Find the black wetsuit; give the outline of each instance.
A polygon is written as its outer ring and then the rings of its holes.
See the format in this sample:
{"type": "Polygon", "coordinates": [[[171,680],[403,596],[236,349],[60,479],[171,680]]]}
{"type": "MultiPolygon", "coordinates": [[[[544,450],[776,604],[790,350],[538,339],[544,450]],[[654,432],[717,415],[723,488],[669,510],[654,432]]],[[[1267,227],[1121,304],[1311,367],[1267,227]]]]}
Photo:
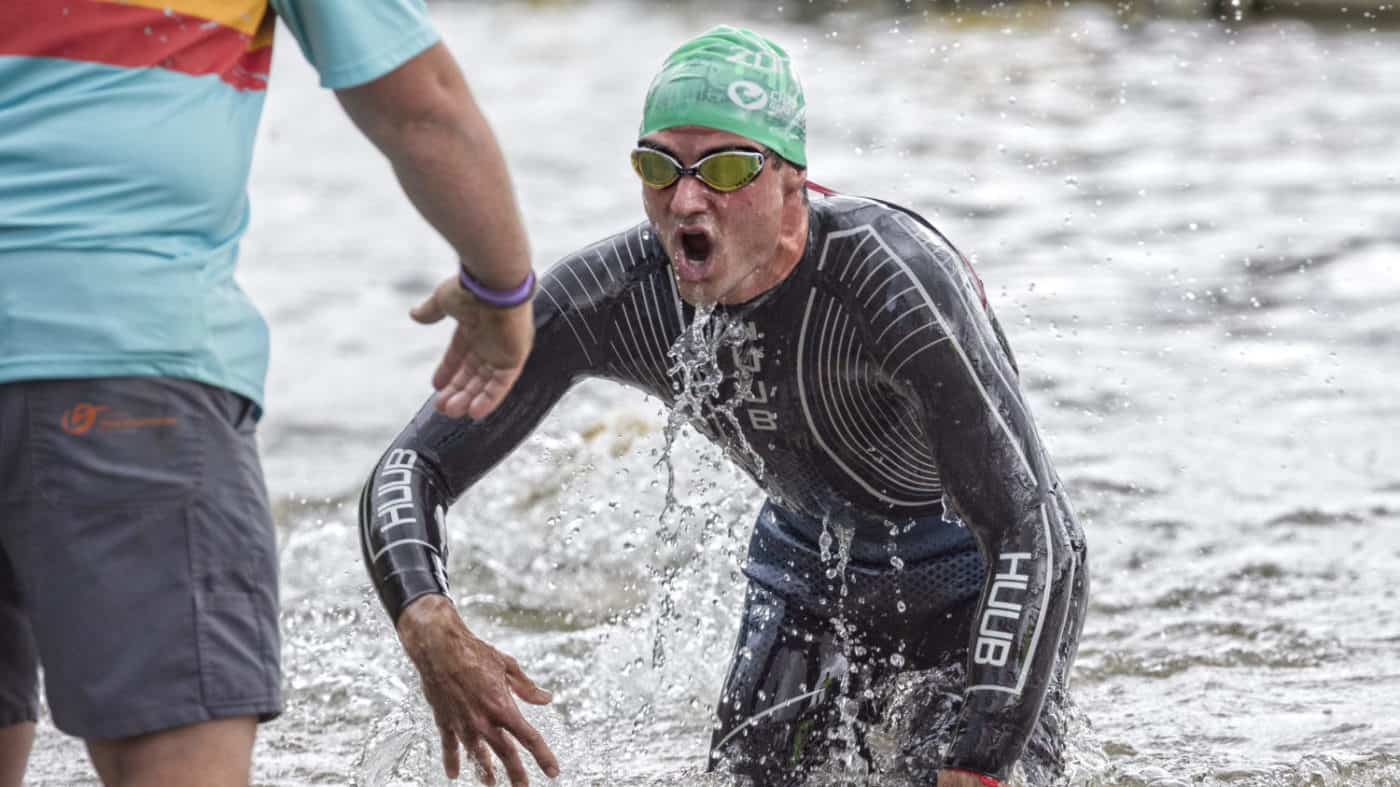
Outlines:
{"type": "Polygon", "coordinates": [[[672,405],[691,402],[691,421],[751,474],[769,497],[755,527],[746,569],[750,585],[736,656],[720,702],[712,757],[769,785],[796,778],[843,746],[864,748],[836,710],[835,695],[857,698],[861,718],[877,717],[892,674],[928,669],[929,702],[899,744],[905,768],[929,778],[942,764],[1005,777],[1024,751],[1033,784],[1057,770],[1061,741],[1043,707],[1048,695],[1058,704],[1076,647],[1087,591],[1084,540],[1023,399],[1015,363],[968,262],[930,225],[911,212],[874,200],[836,197],[811,202],[809,239],[800,263],[783,282],[748,304],[721,307],[697,328],[694,310],[679,298],[667,256],[645,222],[566,258],[548,272],[535,299],[536,340],[522,376],[499,411],[479,422],[447,419],[426,405],[378,462],[362,497],[361,533],[366,563],[390,615],[421,594],[446,591],[443,510],[522,441],[569,388],[582,377],[603,377],[636,387],[672,405]],[[720,344],[722,381],[697,410],[669,354],[699,343],[720,344]],[[850,541],[844,571],[834,570],[842,540],[850,541]]]}

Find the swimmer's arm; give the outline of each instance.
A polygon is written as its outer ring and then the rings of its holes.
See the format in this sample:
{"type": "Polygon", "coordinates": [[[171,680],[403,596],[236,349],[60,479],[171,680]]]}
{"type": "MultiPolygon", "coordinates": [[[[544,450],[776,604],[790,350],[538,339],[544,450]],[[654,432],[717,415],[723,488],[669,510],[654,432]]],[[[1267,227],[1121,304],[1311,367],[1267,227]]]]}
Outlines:
{"type": "Polygon", "coordinates": [[[376,464],[361,494],[359,517],[362,555],[381,601],[392,620],[397,621],[404,608],[425,593],[448,593],[446,511],[465,491],[522,443],[573,383],[565,367],[562,378],[548,372],[549,345],[537,345],[527,365],[520,390],[491,415],[481,421],[451,418],[438,414],[430,398],[376,464]]]}
{"type": "Polygon", "coordinates": [[[496,753],[514,786],[526,783],[516,743],[524,747],[551,778],[558,773],[557,761],[542,737],[522,716],[513,698],[536,704],[549,703],[550,695],[536,686],[513,659],[471,632],[448,595],[446,510],[462,493],[526,438],[571,383],[567,365],[558,376],[550,374],[545,362],[553,359],[561,344],[549,340],[537,343],[522,377],[523,386],[496,412],[479,422],[441,416],[429,400],[377,464],[362,494],[360,517],[361,551],[381,601],[393,620],[402,645],[419,674],[424,696],[431,708],[441,737],[444,769],[450,779],[459,774],[461,747],[489,775],[494,767],[488,749],[496,753]]]}
{"type": "Polygon", "coordinates": [[[445,417],[435,410],[431,398],[392,443],[374,468],[362,492],[359,521],[362,555],[383,605],[395,622],[408,603],[427,593],[447,593],[445,511],[471,486],[522,443],[577,379],[601,372],[612,359],[602,348],[582,344],[601,334],[608,299],[607,292],[565,292],[565,286],[577,282],[577,254],[552,267],[542,279],[534,300],[535,345],[524,367],[519,388],[500,409],[481,420],[445,417]]]}
{"type": "Polygon", "coordinates": [[[920,401],[926,431],[946,489],[964,522],[974,531],[990,569],[975,613],[967,666],[967,693],[955,737],[945,757],[945,766],[988,774],[1005,781],[1034,729],[1065,631],[1076,562],[1055,484],[1012,364],[969,277],[957,266],[965,264],[953,254],[916,267],[939,338],[903,366],[903,381],[920,401]]]}
{"type": "Polygon", "coordinates": [[[516,661],[470,631],[447,594],[445,511],[466,490],[523,441],[578,377],[602,371],[593,361],[612,362],[599,348],[581,345],[585,336],[599,335],[606,317],[607,292],[564,291],[565,278],[577,284],[578,269],[560,264],[543,278],[535,305],[537,339],[518,388],[502,408],[481,421],[442,417],[427,403],[376,465],[362,496],[359,524],[363,556],[381,600],[393,619],[403,648],[414,664],[441,736],[444,768],[450,779],[460,771],[460,748],[464,748],[489,777],[493,750],[513,784],[524,784],[526,777],[515,744],[523,746],[551,779],[558,774],[558,763],[542,736],[521,715],[514,698],[534,704],[549,703],[550,695],[535,685],[516,661]]]}

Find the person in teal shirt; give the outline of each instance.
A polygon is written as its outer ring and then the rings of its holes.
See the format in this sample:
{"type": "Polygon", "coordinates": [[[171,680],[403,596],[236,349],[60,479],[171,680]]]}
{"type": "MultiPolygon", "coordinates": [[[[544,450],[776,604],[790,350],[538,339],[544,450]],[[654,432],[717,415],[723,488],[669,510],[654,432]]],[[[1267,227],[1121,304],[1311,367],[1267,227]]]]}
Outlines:
{"type": "Polygon", "coordinates": [[[457,66],[428,18],[423,0],[8,0],[0,5],[0,334],[0,666],[0,787],[20,785],[33,739],[40,665],[55,726],[85,740],[97,773],[107,785],[247,785],[256,725],[281,713],[275,538],[255,441],[268,361],[268,326],[233,278],[240,240],[249,222],[247,183],[278,18],[363,133],[388,157],[410,201],[454,248],[462,264],[412,314],[423,323],[453,316],[459,323],[433,379],[443,414],[482,418],[501,402],[523,366],[533,336],[529,251],[501,153],[457,66]]]}

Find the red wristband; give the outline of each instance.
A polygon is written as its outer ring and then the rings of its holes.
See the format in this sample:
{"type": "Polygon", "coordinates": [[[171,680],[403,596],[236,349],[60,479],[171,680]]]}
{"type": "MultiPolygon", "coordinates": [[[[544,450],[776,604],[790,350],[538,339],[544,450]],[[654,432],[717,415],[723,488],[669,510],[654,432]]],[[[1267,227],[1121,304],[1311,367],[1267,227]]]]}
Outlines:
{"type": "Polygon", "coordinates": [[[988,787],[1003,787],[1002,783],[994,777],[984,774],[965,769],[957,768],[945,768],[947,771],[967,774],[976,777],[983,786],[988,787]]]}

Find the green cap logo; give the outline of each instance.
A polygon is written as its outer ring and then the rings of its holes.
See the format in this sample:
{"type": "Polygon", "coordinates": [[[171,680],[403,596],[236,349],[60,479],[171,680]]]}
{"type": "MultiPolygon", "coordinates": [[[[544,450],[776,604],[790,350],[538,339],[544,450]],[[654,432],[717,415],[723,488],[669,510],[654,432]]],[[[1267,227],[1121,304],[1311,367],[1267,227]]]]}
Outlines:
{"type": "Polygon", "coordinates": [[[681,45],[667,59],[648,90],[639,137],[666,128],[694,125],[732,132],[766,146],[796,165],[805,167],[805,103],[800,81],[787,53],[768,38],[749,30],[721,25],[681,45]]]}

